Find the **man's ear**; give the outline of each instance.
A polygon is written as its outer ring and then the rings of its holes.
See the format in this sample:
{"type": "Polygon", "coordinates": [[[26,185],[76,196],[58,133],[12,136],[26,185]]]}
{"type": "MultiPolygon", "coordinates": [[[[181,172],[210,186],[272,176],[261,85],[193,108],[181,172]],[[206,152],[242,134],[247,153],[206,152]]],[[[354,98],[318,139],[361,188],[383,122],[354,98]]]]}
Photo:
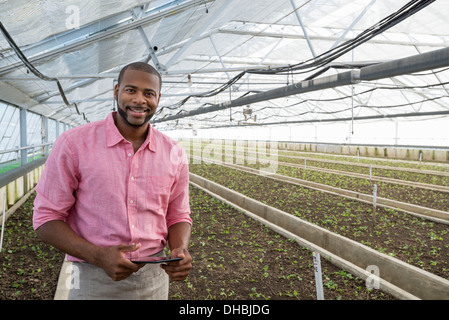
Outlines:
{"type": "Polygon", "coordinates": [[[118,94],[119,88],[117,83],[114,88],[114,99],[118,101],[118,94]]]}

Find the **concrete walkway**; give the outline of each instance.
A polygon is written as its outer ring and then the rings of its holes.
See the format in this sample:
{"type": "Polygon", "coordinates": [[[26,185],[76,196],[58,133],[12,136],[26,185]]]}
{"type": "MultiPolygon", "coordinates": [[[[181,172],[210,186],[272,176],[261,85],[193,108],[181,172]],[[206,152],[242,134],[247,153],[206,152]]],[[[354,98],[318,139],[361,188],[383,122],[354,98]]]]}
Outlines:
{"type": "Polygon", "coordinates": [[[71,288],[69,287],[73,285],[70,280],[71,279],[72,269],[72,263],[64,259],[64,261],[61,268],[58,280],[56,291],[54,296],[54,300],[67,300],[70,289],[71,288]]]}

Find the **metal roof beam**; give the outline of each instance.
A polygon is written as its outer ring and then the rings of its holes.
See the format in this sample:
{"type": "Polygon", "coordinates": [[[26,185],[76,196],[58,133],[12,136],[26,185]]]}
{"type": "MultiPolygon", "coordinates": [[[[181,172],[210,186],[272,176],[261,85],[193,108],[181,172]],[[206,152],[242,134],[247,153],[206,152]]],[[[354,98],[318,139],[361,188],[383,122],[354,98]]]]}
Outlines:
{"type": "MultiPolygon", "coordinates": [[[[143,41],[149,52],[149,57],[146,62],[148,62],[150,58],[158,71],[162,72],[166,71],[166,67],[162,64],[160,62],[156,54],[155,49],[151,44],[142,26],[138,26],[137,28],[140,34],[143,41]]],[[[133,16],[137,19],[139,19],[143,17],[146,10],[149,4],[146,4],[148,5],[142,7],[134,8],[133,12],[133,16]]]]}
{"type": "MultiPolygon", "coordinates": [[[[74,29],[61,34],[52,36],[44,40],[30,46],[26,46],[20,49],[31,63],[36,63],[42,60],[56,56],[63,53],[77,50],[82,46],[135,29],[142,25],[149,24],[165,17],[172,15],[176,12],[182,11],[203,4],[212,0],[177,0],[169,3],[160,9],[160,7],[146,12],[141,19],[133,20],[129,11],[122,12],[116,15],[99,20],[78,29],[74,29]]],[[[18,62],[0,67],[0,75],[14,70],[18,67],[22,66],[22,62],[18,62]]]]}
{"type": "Polygon", "coordinates": [[[201,108],[160,119],[154,119],[152,123],[157,123],[192,116],[209,112],[213,112],[230,108],[268,100],[280,98],[302,93],[315,91],[353,84],[362,81],[371,81],[386,78],[449,66],[449,48],[446,48],[429,52],[422,54],[365,67],[358,70],[347,71],[339,74],[305,81],[291,85],[270,90],[207,107],[201,108]]]}
{"type": "MultiPolygon", "coordinates": [[[[284,38],[287,39],[299,39],[306,40],[306,37],[298,32],[294,32],[294,30],[291,32],[277,32],[261,31],[241,30],[233,28],[228,28],[225,26],[217,29],[215,32],[227,34],[244,35],[258,37],[284,38]]],[[[370,39],[369,43],[376,44],[398,45],[411,46],[436,47],[444,47],[446,43],[442,40],[439,44],[438,42],[408,41],[401,41],[391,40],[379,38],[370,39]]],[[[309,35],[310,40],[332,41],[335,42],[341,38],[336,36],[331,36],[309,35]]],[[[251,23],[255,26],[262,25],[258,28],[262,28],[266,24],[251,23]]],[[[328,28],[334,31],[331,33],[336,33],[335,28],[328,28]]],[[[388,31],[383,34],[388,35],[388,31]]],[[[247,27],[250,23],[246,23],[247,27]]]]}
{"type": "Polygon", "coordinates": [[[364,9],[359,15],[351,24],[343,33],[336,42],[332,45],[330,49],[332,49],[339,45],[344,39],[345,37],[353,28],[361,19],[365,14],[370,7],[376,2],[376,0],[372,0],[364,9]]]}
{"type": "Polygon", "coordinates": [[[222,14],[226,7],[230,5],[232,2],[232,0],[226,0],[228,1],[223,1],[223,3],[221,7],[217,9],[213,15],[201,26],[195,34],[195,35],[190,38],[170,59],[166,64],[167,69],[174,64],[177,60],[191,45],[192,44],[200,38],[202,34],[206,31],[209,26],[215,22],[218,17],[222,14]]]}
{"type": "Polygon", "coordinates": [[[304,34],[304,36],[306,40],[313,57],[315,58],[316,56],[316,54],[311,42],[311,39],[310,39],[307,31],[304,25],[296,7],[294,0],[290,0],[291,3],[295,13],[297,19],[299,23],[304,34]]]}

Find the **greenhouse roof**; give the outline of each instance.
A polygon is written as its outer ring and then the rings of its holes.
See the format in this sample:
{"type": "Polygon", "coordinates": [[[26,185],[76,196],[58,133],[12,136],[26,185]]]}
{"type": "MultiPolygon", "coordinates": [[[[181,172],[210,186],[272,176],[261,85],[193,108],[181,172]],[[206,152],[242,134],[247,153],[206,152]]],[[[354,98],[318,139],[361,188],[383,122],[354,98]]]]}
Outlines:
{"type": "Polygon", "coordinates": [[[0,100],[73,126],[102,119],[116,107],[113,97],[113,88],[120,69],[130,62],[145,61],[156,67],[163,76],[162,98],[159,109],[152,121],[159,129],[168,130],[195,127],[240,126],[315,121],[335,121],[366,117],[395,119],[406,116],[423,117],[447,117],[449,112],[448,88],[449,72],[443,67],[368,81],[362,80],[326,89],[274,96],[251,103],[238,103],[233,105],[229,102],[314,79],[319,79],[394,60],[444,49],[449,45],[449,1],[371,0],[166,0],[144,1],[135,0],[113,1],[60,0],[56,1],[2,0],[0,4],[0,20],[4,29],[0,39],[0,100]]]}

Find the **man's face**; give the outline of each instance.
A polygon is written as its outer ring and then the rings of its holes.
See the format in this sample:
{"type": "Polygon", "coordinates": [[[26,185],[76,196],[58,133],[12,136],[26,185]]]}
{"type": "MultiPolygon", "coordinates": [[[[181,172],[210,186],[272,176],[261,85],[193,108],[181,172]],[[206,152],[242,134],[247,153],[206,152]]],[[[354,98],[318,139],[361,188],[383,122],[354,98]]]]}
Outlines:
{"type": "Polygon", "coordinates": [[[143,71],[127,69],[124,74],[120,84],[116,86],[114,91],[118,106],[118,112],[128,125],[135,127],[140,127],[144,125],[149,121],[156,111],[160,98],[160,85],[158,76],[143,71]]]}

